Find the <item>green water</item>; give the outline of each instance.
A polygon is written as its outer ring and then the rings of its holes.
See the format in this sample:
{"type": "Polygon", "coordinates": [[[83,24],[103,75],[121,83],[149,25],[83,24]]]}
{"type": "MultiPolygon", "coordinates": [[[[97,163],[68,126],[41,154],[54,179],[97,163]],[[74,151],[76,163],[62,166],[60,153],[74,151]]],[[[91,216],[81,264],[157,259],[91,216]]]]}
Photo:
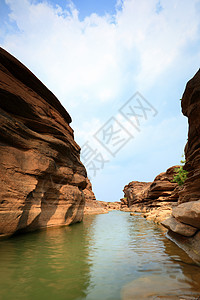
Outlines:
{"type": "Polygon", "coordinates": [[[134,217],[127,213],[118,211],[107,214],[85,217],[84,222],[67,227],[37,232],[15,237],[0,242],[0,299],[18,299],[22,300],[43,299],[51,300],[78,299],[99,300],[136,299],[197,299],[200,295],[200,268],[194,265],[184,252],[166,238],[161,228],[139,216],[134,217]]]}

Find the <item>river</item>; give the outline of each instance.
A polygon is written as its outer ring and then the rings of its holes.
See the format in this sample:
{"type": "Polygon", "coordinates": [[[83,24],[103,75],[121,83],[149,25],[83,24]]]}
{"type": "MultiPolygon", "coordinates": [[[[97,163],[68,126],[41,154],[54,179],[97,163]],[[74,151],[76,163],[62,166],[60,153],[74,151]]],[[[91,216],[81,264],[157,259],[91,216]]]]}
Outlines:
{"type": "Polygon", "coordinates": [[[187,255],[173,243],[165,237],[162,227],[144,219],[140,216],[131,216],[127,212],[113,211],[108,214],[85,216],[84,222],[66,227],[51,229],[13,237],[0,242],[0,299],[5,300],[37,300],[70,300],[77,299],[100,300],[175,299],[200,299],[200,267],[194,265],[187,255]]]}

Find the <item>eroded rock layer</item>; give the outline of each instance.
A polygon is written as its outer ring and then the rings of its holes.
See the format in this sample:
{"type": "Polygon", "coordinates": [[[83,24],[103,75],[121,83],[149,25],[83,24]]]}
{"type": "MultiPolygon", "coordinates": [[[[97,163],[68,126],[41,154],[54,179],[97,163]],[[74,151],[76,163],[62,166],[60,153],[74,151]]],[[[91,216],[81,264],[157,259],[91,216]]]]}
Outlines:
{"type": "Polygon", "coordinates": [[[181,104],[182,106],[182,111],[184,115],[188,118],[189,129],[188,130],[188,141],[185,148],[185,155],[186,161],[185,168],[189,173],[183,189],[179,196],[179,203],[191,201],[195,201],[200,199],[200,69],[191,80],[187,83],[186,88],[183,95],[181,104]]]}
{"type": "Polygon", "coordinates": [[[150,218],[151,213],[155,216],[155,210],[159,211],[160,208],[164,211],[164,215],[168,214],[169,210],[171,214],[171,207],[177,204],[178,198],[178,185],[172,182],[175,173],[175,169],[179,166],[174,166],[170,168],[165,172],[161,173],[155,178],[153,182],[142,182],[134,181],[130,183],[124,187],[124,198],[121,199],[122,205],[122,209],[125,210],[128,208],[132,211],[144,212],[148,212],[150,218]]]}
{"type": "Polygon", "coordinates": [[[189,128],[188,135],[188,141],[185,148],[186,163],[184,168],[188,171],[187,179],[179,193],[179,197],[178,201],[179,205],[172,210],[172,217],[162,223],[166,227],[169,229],[168,233],[171,239],[184,249],[194,260],[200,264],[200,117],[200,69],[193,78],[187,83],[185,91],[182,98],[182,111],[184,115],[188,117],[189,128]]]}
{"type": "Polygon", "coordinates": [[[53,226],[66,225],[82,220],[85,200],[83,191],[87,185],[86,178],[86,171],[80,160],[80,149],[74,140],[73,131],[70,126],[71,118],[67,112],[57,99],[28,69],[12,56],[0,47],[0,235],[9,234],[20,231],[26,231],[53,226]]]}

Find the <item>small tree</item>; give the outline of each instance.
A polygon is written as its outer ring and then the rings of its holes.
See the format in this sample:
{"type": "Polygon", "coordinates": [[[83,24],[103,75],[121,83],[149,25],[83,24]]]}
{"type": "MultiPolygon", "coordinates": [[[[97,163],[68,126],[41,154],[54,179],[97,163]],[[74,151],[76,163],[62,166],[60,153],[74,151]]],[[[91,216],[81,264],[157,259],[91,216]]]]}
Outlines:
{"type": "MultiPolygon", "coordinates": [[[[173,178],[172,182],[174,182],[178,183],[179,186],[182,186],[187,178],[188,173],[189,172],[183,169],[185,162],[185,160],[182,160],[180,161],[182,165],[178,168],[175,169],[175,173],[176,173],[173,178]]],[[[183,155],[182,157],[184,157],[183,155]]]]}

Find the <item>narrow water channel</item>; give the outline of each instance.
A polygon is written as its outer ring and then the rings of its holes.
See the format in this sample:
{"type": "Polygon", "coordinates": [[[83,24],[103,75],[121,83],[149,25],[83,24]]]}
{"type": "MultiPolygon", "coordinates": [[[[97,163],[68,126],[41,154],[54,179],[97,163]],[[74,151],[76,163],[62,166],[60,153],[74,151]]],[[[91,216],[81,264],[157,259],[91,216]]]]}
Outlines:
{"type": "Polygon", "coordinates": [[[175,299],[200,299],[200,267],[195,266],[185,253],[165,237],[163,230],[157,225],[139,216],[133,217],[128,213],[115,211],[107,214],[88,216],[84,217],[84,222],[67,227],[47,230],[14,237],[0,242],[0,299],[5,300],[34,300],[38,299],[57,300],[68,300],[77,299],[100,300],[175,299]]]}

